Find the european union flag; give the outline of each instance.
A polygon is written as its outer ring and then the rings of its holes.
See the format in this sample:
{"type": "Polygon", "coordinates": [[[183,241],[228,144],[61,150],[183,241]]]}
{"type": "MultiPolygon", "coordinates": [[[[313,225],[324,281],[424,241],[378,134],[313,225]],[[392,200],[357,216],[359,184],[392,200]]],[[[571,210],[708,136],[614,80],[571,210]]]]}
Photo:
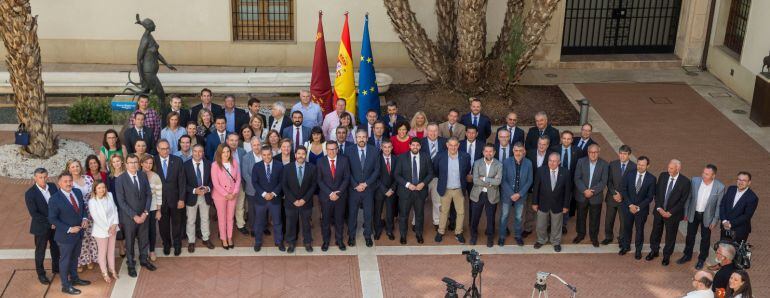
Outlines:
{"type": "Polygon", "coordinates": [[[359,68],[359,77],[357,103],[357,114],[359,118],[359,123],[367,123],[366,114],[370,109],[376,110],[379,119],[380,113],[380,104],[375,72],[368,27],[368,13],[365,20],[359,68]]]}

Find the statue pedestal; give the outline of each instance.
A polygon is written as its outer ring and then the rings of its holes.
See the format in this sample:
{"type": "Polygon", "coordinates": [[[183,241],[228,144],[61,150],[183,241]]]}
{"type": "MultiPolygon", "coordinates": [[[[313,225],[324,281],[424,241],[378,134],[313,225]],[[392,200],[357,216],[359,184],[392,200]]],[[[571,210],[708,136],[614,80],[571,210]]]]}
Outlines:
{"type": "Polygon", "coordinates": [[[761,74],[756,76],[756,79],[750,114],[750,119],[761,127],[765,127],[770,126],[770,78],[761,74]]]}

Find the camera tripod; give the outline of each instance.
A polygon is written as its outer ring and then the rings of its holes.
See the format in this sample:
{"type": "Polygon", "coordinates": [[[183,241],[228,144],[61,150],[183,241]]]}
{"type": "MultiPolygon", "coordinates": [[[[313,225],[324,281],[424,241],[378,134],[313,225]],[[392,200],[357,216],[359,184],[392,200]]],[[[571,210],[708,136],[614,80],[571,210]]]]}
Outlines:
{"type": "Polygon", "coordinates": [[[576,296],[577,288],[569,284],[557,275],[545,272],[537,272],[537,279],[532,292],[531,298],[537,297],[535,295],[536,292],[538,298],[548,298],[548,294],[546,280],[550,276],[552,276],[559,280],[563,284],[571,291],[571,298],[575,298],[576,296]]]}

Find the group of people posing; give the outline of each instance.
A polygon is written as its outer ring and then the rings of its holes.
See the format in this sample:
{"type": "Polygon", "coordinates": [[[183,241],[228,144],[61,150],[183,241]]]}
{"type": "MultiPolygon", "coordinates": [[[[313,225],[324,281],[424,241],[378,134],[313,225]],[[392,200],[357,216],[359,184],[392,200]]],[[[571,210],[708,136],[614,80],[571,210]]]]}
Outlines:
{"type": "Polygon", "coordinates": [[[356,117],[345,111],[345,99],[336,100],[334,111],[324,115],[307,90],[300,92],[300,101],[288,110],[280,101],[272,105],[269,115],[260,114],[260,100],[251,97],[247,109],[236,108],[234,96],[225,96],[223,107],[212,102],[213,92],[203,88],[199,104],[185,110],[180,96],[170,97],[170,111],[162,118],[149,105],[149,98],[142,96],[123,133],[107,129],[98,155],[87,156],[83,168],[78,160],[68,161],[56,184],[49,183],[46,168],[34,172],[35,184],[26,192],[26,202],[32,217],[31,233],[35,235],[37,272],[41,282],[50,283],[43,268],[46,245],[50,246],[54,272],[60,272],[64,293],[80,293],[72,286],[89,284],[78,277],[78,272],[98,262],[106,282],[118,277],[114,263],[116,246],[127,258],[128,275],[136,277],[135,245],[138,241],[139,265],[154,271],[156,233],[160,235],[164,255],[181,254],[184,236],[189,254],[195,251],[198,237],[206,249],[216,248],[210,237],[210,218],[216,221],[221,248],[233,249],[233,231],[254,236],[253,251],[260,252],[265,234],[270,234],[279,250],[293,253],[301,234],[303,247],[309,252],[314,251],[311,218],[314,206],[320,205],[323,252],[333,243],[341,250],[356,245],[359,212],[363,213],[363,237],[368,248],[384,234],[392,241],[397,219],[399,243],[406,245],[410,222],[418,244],[424,243],[424,208],[430,208],[437,242],[442,242],[449,232],[458,243],[466,243],[464,228],[470,230],[470,245],[479,242],[479,221],[486,217],[486,246],[503,245],[510,234],[521,247],[529,234],[536,233],[535,249],[549,243],[559,252],[569,217],[577,216],[575,244],[588,238],[598,248],[601,209],[606,206],[603,245],[613,242],[616,218],[620,223],[620,255],[628,253],[633,238],[636,258],[640,260],[646,219],[653,213],[653,228],[647,261],[658,257],[664,231],[663,265],[667,265],[674,250],[678,223],[683,219],[689,221],[685,252],[679,264],[691,260],[696,232],[702,233],[697,267],[702,267],[708,251],[710,231],[719,225],[723,236],[739,241],[747,239],[751,230],[750,219],[757,205],[749,172],[739,172],[736,185],[728,187],[716,179],[717,167],[706,165],[701,176],[690,179],[680,174],[681,162],[671,159],[666,171],[656,176],[648,172],[651,160],[643,155],[631,161],[631,147],[620,146],[617,160],[607,162],[599,157],[601,148],[591,137],[593,126],[585,123],[577,135],[551,127],[544,111],[535,114],[535,125],[525,134],[514,111],[507,115],[505,124],[493,132],[491,119],[482,113],[481,100],[471,97],[468,114],[451,109],[445,122],[431,123],[424,112],[417,112],[410,121],[398,113],[397,103],[389,102],[385,116],[372,109],[365,114],[366,123],[356,123],[356,117]],[[469,222],[465,224],[467,199],[469,222]],[[495,216],[499,204],[502,216],[495,216]]]}

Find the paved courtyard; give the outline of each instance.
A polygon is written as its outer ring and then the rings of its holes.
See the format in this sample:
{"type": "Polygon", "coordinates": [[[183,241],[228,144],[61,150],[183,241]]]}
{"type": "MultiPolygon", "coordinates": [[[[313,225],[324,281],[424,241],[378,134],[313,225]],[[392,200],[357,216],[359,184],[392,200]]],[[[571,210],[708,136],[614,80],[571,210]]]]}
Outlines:
{"type": "MultiPolygon", "coordinates": [[[[486,265],[482,274],[483,292],[488,297],[529,297],[537,271],[552,272],[578,288],[578,297],[675,297],[688,293],[694,264],[661,266],[658,258],[655,262],[635,261],[631,255],[617,256],[617,243],[594,249],[586,240],[583,244],[570,244],[574,235],[574,219],[570,220],[563,253],[554,253],[550,245],[537,250],[532,247],[535,237],[529,236],[524,247],[513,246],[511,237],[505,247],[485,248],[483,235],[477,246],[459,245],[450,236],[437,246],[426,209],[426,243],[419,247],[410,231],[409,245],[403,246],[383,236],[372,248],[366,248],[361,238],[358,245],[342,252],[333,247],[326,254],[320,251],[319,210],[314,213],[314,251],[311,255],[299,248],[293,257],[268,246],[256,255],[251,249],[254,240],[238,235],[235,240],[236,250],[198,248],[192,255],[184,251],[181,257],[159,257],[155,273],[141,270],[137,279],[129,278],[124,267],[118,282],[108,285],[98,279],[98,269],[86,271],[84,277],[96,282],[91,286],[81,287],[86,297],[202,297],[223,296],[250,297],[438,297],[443,295],[444,286],[440,278],[447,276],[466,284],[470,284],[470,266],[459,252],[471,248],[479,250],[486,265]]],[[[679,69],[652,71],[618,71],[534,70],[525,77],[525,83],[559,84],[570,99],[589,98],[593,106],[590,120],[595,126],[595,137],[602,147],[601,157],[607,160],[615,159],[614,151],[621,143],[633,147],[635,156],[646,155],[652,159],[652,172],[657,176],[670,158],[677,158],[683,161],[683,174],[697,176],[705,163],[714,163],[719,167],[718,178],[728,185],[734,184],[736,171],[745,170],[753,174],[752,186],[761,200],[770,196],[770,129],[758,128],[743,115],[733,114],[734,109],[748,110],[748,105],[734,97],[711,96],[726,90],[709,73],[701,73],[696,77],[687,76],[679,69]],[[542,73],[557,72],[558,78],[543,78],[542,73]]],[[[0,178],[0,188],[6,200],[0,200],[0,226],[4,227],[0,237],[0,283],[4,284],[2,297],[59,297],[59,278],[49,287],[42,286],[35,280],[32,236],[28,233],[29,217],[23,203],[23,192],[31,185],[32,181],[0,178]]],[[[768,205],[761,203],[753,219],[754,264],[750,272],[755,293],[760,297],[770,294],[770,266],[764,256],[770,246],[768,205]]],[[[82,140],[97,148],[101,140],[101,131],[88,132],[59,132],[60,137],[82,140]]],[[[568,297],[566,289],[551,277],[548,281],[550,297],[568,297]]],[[[9,143],[13,133],[4,130],[0,135],[0,143],[9,143]]],[[[680,234],[674,261],[681,256],[684,236],[680,234]]],[[[55,174],[62,169],[48,169],[55,174]]],[[[603,221],[600,236],[603,240],[603,221]]]]}

